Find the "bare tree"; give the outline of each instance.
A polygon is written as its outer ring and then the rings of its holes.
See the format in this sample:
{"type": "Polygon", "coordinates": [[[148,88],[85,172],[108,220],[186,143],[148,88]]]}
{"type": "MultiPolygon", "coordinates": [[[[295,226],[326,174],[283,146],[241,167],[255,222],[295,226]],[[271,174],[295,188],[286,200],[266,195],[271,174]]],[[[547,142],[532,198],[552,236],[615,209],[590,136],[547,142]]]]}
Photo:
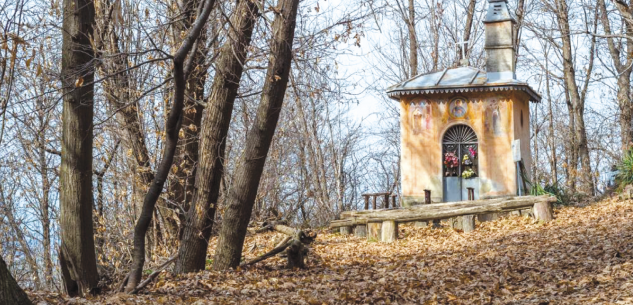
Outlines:
{"type": "Polygon", "coordinates": [[[250,220],[261,177],[282,108],[291,67],[293,40],[299,0],[280,0],[275,10],[277,15],[272,24],[273,39],[271,49],[271,54],[261,100],[254,123],[247,136],[245,150],[242,156],[225,204],[226,208],[214,261],[213,269],[220,270],[237,267],[240,262],[244,240],[250,220]]]}
{"type": "Polygon", "coordinates": [[[61,216],[60,220],[61,234],[61,242],[60,261],[66,289],[69,295],[83,295],[98,293],[98,283],[99,277],[96,264],[92,211],[93,207],[92,169],[93,159],[93,136],[94,52],[90,42],[95,20],[95,10],[93,1],[81,0],[64,0],[63,5],[63,37],[62,56],[63,114],[60,187],[61,216]]]}
{"type": "Polygon", "coordinates": [[[134,291],[141,279],[143,266],[145,261],[145,237],[153,216],[155,205],[162,191],[172,165],[177,146],[184,105],[186,81],[191,72],[193,59],[187,57],[192,49],[196,50],[196,44],[215,4],[215,0],[206,0],[200,4],[198,16],[180,46],[173,55],[173,67],[174,89],[172,106],[165,126],[166,141],[162,159],[158,166],[154,180],[146,194],[143,204],[142,210],[134,230],[134,241],[133,260],[130,273],[125,291],[129,293],[134,291]]]}
{"type": "MultiPolygon", "coordinates": [[[[605,33],[609,51],[615,69],[617,81],[617,98],[620,111],[620,134],[623,152],[627,151],[633,141],[633,112],[631,100],[631,75],[633,63],[633,39],[629,38],[622,42],[617,41],[613,35],[606,5],[604,0],[598,0],[596,9],[600,11],[600,19],[605,33]]],[[[633,4],[627,5],[621,1],[616,1],[618,9],[622,12],[622,16],[625,21],[621,32],[625,35],[629,36],[633,36],[633,22],[626,22],[626,16],[633,14],[633,4]]]]}
{"type": "Polygon", "coordinates": [[[227,39],[221,50],[216,62],[216,69],[210,96],[207,100],[200,134],[199,159],[199,164],[196,172],[194,197],[186,217],[184,230],[176,263],[175,272],[182,273],[204,270],[209,239],[211,234],[224,167],[226,139],[230,124],[233,108],[244,66],[246,56],[251,40],[253,29],[259,13],[259,9],[256,3],[249,1],[240,1],[231,19],[231,26],[227,39]]]}
{"type": "MultiPolygon", "coordinates": [[[[595,191],[595,187],[593,181],[593,175],[585,125],[585,120],[584,116],[585,108],[585,101],[593,67],[596,38],[592,37],[590,49],[589,65],[586,71],[586,77],[585,82],[582,88],[578,88],[576,77],[576,71],[573,59],[573,49],[571,41],[571,33],[569,24],[567,0],[555,0],[555,12],[561,36],[562,42],[561,50],[563,62],[564,81],[567,90],[570,112],[570,116],[573,116],[574,128],[573,132],[575,141],[573,149],[578,155],[578,159],[582,168],[582,173],[579,175],[583,184],[583,191],[587,194],[593,195],[595,191]]],[[[598,16],[596,11],[596,22],[598,16]]]]}

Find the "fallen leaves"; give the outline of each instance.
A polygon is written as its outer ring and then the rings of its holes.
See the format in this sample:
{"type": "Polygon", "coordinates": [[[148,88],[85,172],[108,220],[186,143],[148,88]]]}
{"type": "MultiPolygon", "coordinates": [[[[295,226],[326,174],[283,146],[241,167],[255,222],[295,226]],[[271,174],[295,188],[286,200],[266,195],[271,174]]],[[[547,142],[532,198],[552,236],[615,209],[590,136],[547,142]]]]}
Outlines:
{"type": "MultiPolygon", "coordinates": [[[[556,220],[546,224],[535,223],[532,219],[517,216],[479,224],[476,231],[469,233],[460,233],[448,228],[440,229],[418,228],[408,225],[400,227],[400,239],[391,244],[368,242],[363,238],[334,234],[320,233],[310,252],[307,270],[286,270],[284,258],[275,257],[244,270],[225,272],[208,271],[182,276],[163,274],[143,294],[135,296],[107,294],[91,300],[73,299],[76,304],[324,304],[594,304],[633,304],[633,203],[609,200],[584,207],[569,207],[556,210],[556,220]]],[[[271,232],[247,237],[244,256],[248,261],[275,247],[275,233],[271,232]]],[[[50,303],[63,297],[31,293],[34,299],[50,303]]],[[[216,241],[213,240],[208,253],[213,253],[216,241]]]]}

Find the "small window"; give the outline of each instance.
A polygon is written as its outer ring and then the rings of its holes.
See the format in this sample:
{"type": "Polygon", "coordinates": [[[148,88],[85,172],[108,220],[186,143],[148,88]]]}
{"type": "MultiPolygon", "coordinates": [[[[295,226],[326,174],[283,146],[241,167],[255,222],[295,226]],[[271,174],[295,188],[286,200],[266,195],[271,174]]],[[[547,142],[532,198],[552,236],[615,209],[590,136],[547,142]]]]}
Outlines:
{"type": "Polygon", "coordinates": [[[523,111],[524,110],[521,110],[521,115],[520,122],[522,128],[524,124],[523,111]]]}

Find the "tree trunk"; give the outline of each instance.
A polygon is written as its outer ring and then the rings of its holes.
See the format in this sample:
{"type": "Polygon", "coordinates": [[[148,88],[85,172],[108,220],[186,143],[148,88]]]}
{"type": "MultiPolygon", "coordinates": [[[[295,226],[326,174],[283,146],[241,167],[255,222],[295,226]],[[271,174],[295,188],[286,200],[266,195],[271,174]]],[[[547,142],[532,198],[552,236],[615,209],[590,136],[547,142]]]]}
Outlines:
{"type": "Polygon", "coordinates": [[[61,169],[60,172],[60,225],[62,250],[69,277],[63,277],[66,287],[77,287],[75,291],[66,291],[72,296],[98,293],[97,285],[99,277],[97,272],[95,250],[92,212],[93,206],[92,170],[93,146],[93,127],[94,53],[90,40],[93,33],[95,10],[93,1],[85,0],[63,0],[62,78],[63,94],[61,169]]]}
{"type": "Polygon", "coordinates": [[[49,123],[45,120],[46,116],[44,109],[38,109],[40,130],[38,133],[38,141],[39,145],[38,154],[40,169],[40,177],[42,185],[42,195],[40,203],[42,232],[42,241],[44,261],[44,269],[45,287],[49,289],[53,287],[53,267],[51,255],[50,217],[50,202],[49,198],[51,183],[48,173],[49,170],[47,162],[45,145],[46,139],[45,126],[49,123]]]}
{"type": "MultiPolygon", "coordinates": [[[[571,33],[569,28],[568,11],[566,0],[557,0],[557,9],[556,14],[563,44],[562,49],[564,80],[566,89],[569,95],[569,101],[571,105],[570,117],[573,116],[575,128],[571,131],[575,139],[575,147],[572,149],[578,154],[577,156],[581,163],[582,171],[580,175],[582,184],[582,190],[588,194],[593,194],[594,188],[591,166],[584,120],[584,91],[581,96],[576,81],[576,72],[574,66],[571,39],[571,33]]],[[[592,44],[592,52],[590,60],[592,64],[594,46],[592,44]]],[[[591,63],[587,75],[590,76],[591,71],[591,63]]],[[[589,76],[585,81],[589,83],[589,76]]]]}
{"type": "Polygon", "coordinates": [[[552,173],[552,183],[557,186],[558,182],[558,174],[557,167],[558,163],[555,142],[554,123],[551,92],[550,85],[549,61],[548,56],[548,52],[546,49],[545,55],[546,59],[545,63],[546,71],[546,92],[548,101],[549,119],[549,124],[548,128],[549,134],[549,144],[551,152],[551,163],[550,165],[552,173]]]}
{"type": "MultiPolygon", "coordinates": [[[[618,48],[615,41],[612,37],[607,37],[608,48],[617,73],[617,80],[618,88],[617,97],[620,113],[620,124],[622,152],[625,153],[631,146],[633,139],[633,112],[631,100],[631,78],[633,59],[633,42],[630,38],[626,40],[626,50],[618,48]],[[626,52],[626,62],[622,62],[621,55],[622,50],[626,52]]],[[[612,35],[611,25],[608,16],[606,5],[604,0],[598,0],[598,8],[600,11],[600,18],[606,35],[612,35]]],[[[616,4],[622,17],[626,21],[625,16],[630,15],[632,11],[631,6],[627,6],[620,4],[616,4]]],[[[633,34],[633,24],[629,22],[624,22],[623,26],[625,35],[629,35],[633,34]]]]}
{"type": "Polygon", "coordinates": [[[32,304],[25,292],[21,289],[15,280],[10,273],[4,260],[0,256],[0,304],[23,305],[28,305],[32,304]]]}
{"type": "Polygon", "coordinates": [[[186,216],[185,225],[175,269],[175,273],[185,273],[204,270],[209,239],[211,235],[223,172],[223,163],[227,136],[232,114],[234,101],[236,97],[245,59],[255,23],[259,13],[257,5],[250,1],[241,1],[238,6],[231,20],[232,25],[227,42],[223,45],[217,60],[212,92],[206,107],[200,133],[199,162],[196,172],[194,197],[186,216]]]}
{"type": "Polygon", "coordinates": [[[277,6],[277,14],[271,28],[274,35],[271,50],[271,54],[261,100],[253,126],[249,131],[246,140],[246,147],[239,164],[243,164],[237,170],[227,198],[226,208],[213,266],[214,270],[222,270],[239,266],[243,245],[251,215],[260,180],[282,107],[284,99],[291,67],[293,41],[299,0],[280,0],[277,6]]]}
{"type": "Polygon", "coordinates": [[[182,114],[184,106],[186,80],[192,68],[192,61],[185,62],[188,54],[195,48],[201,33],[214,6],[216,0],[206,0],[195,22],[175,54],[173,60],[174,98],[168,117],[165,123],[165,132],[166,136],[162,159],[158,166],[154,180],[145,196],[141,213],[134,229],[133,258],[131,269],[125,291],[129,293],[133,292],[141,280],[145,257],[145,239],[147,231],[152,221],[155,205],[162,191],[172,165],[178,141],[179,131],[182,121],[182,114]]]}
{"type": "Polygon", "coordinates": [[[418,44],[416,31],[415,26],[415,0],[409,0],[408,11],[409,14],[408,19],[409,43],[410,43],[409,49],[410,53],[410,77],[415,77],[418,73],[418,44]]]}
{"type": "MultiPolygon", "coordinates": [[[[177,166],[174,174],[174,178],[170,180],[168,193],[171,201],[182,208],[175,210],[181,226],[178,231],[178,240],[182,236],[185,219],[185,214],[193,197],[195,180],[195,170],[198,162],[199,134],[204,106],[200,103],[204,96],[204,87],[206,82],[208,66],[205,62],[209,51],[207,47],[207,35],[203,32],[199,40],[198,47],[191,56],[194,68],[187,80],[182,128],[184,135],[180,142],[174,162],[177,166]]],[[[190,0],[185,2],[185,6],[182,13],[184,16],[183,21],[175,24],[176,33],[188,30],[192,25],[196,16],[196,9],[199,4],[200,0],[190,0]]]]}

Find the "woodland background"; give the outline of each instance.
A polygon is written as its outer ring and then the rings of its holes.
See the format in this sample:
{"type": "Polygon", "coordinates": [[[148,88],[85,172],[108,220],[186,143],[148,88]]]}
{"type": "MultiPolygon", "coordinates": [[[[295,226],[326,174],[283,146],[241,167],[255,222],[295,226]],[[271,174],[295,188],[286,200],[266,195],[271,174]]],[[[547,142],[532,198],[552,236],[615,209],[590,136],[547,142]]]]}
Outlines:
{"type": "MultiPolygon", "coordinates": [[[[483,20],[488,3],[483,0],[373,0],[328,1],[305,0],[299,2],[288,83],[283,106],[254,203],[252,220],[283,219],[297,227],[322,227],[343,211],[361,207],[363,192],[399,192],[399,105],[385,96],[385,88],[413,76],[454,66],[462,59],[456,42],[468,41],[466,53],[472,66],[483,67],[485,63],[483,20]]],[[[518,78],[527,81],[544,97],[542,102],[531,106],[533,182],[572,201],[603,193],[610,168],[621,161],[632,141],[631,74],[633,63],[633,6],[626,0],[510,0],[509,4],[518,24],[518,78]]],[[[94,0],[94,35],[89,42],[95,52],[93,144],[94,233],[100,280],[109,283],[121,281],[132,265],[134,228],[142,212],[143,199],[163,157],[168,135],[165,128],[174,99],[173,64],[170,55],[178,50],[191,27],[201,0],[161,1],[94,0]],[[131,118],[139,124],[130,129],[131,118]]],[[[63,1],[0,0],[0,254],[19,284],[27,289],[64,291],[60,267],[60,172],[64,87],[62,83],[63,1]]],[[[239,1],[216,1],[201,34],[205,42],[194,47],[195,67],[187,85],[182,122],[173,163],[146,235],[146,266],[154,266],[177,253],[186,215],[194,194],[200,132],[224,45],[230,42],[239,1]]],[[[255,19],[252,41],[247,47],[227,135],[213,234],[217,234],[224,219],[225,203],[244,154],[249,130],[253,128],[271,54],[276,1],[253,1],[264,14],[255,19]]],[[[84,79],[74,78],[75,85],[82,86],[84,79]]]]}

